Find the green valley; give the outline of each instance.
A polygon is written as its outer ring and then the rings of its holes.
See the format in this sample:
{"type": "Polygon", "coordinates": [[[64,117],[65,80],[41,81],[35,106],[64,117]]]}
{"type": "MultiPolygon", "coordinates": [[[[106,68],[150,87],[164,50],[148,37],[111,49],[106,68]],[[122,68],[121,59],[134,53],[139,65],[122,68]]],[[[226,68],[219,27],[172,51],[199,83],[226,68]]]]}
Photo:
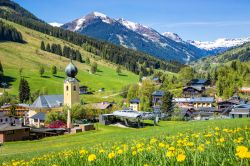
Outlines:
{"type": "Polygon", "coordinates": [[[123,86],[138,82],[139,79],[137,75],[122,68],[122,74],[118,75],[116,72],[116,65],[110,63],[101,59],[90,53],[85,51],[80,47],[64,41],[41,33],[24,27],[20,25],[4,20],[3,21],[13,26],[22,33],[24,39],[27,43],[23,44],[11,42],[4,42],[0,44],[0,59],[4,69],[5,81],[10,84],[10,88],[5,89],[10,93],[16,95],[18,92],[18,88],[20,77],[20,69],[22,69],[22,76],[28,80],[32,92],[39,90],[47,90],[49,94],[62,94],[63,90],[62,83],[65,78],[64,68],[68,64],[70,60],[60,56],[40,50],[41,41],[45,41],[47,43],[57,43],[62,45],[66,45],[79,50],[83,56],[84,59],[88,57],[91,62],[98,62],[98,70],[96,74],[89,74],[90,66],[85,63],[74,62],[77,66],[79,70],[78,78],[81,85],[85,85],[95,92],[104,87],[106,91],[104,94],[96,94],[97,99],[103,96],[119,92],[123,86]],[[55,77],[51,73],[51,69],[52,65],[56,65],[58,69],[58,73],[55,77]],[[39,66],[45,66],[45,73],[43,77],[40,77],[39,72],[39,66]]]}

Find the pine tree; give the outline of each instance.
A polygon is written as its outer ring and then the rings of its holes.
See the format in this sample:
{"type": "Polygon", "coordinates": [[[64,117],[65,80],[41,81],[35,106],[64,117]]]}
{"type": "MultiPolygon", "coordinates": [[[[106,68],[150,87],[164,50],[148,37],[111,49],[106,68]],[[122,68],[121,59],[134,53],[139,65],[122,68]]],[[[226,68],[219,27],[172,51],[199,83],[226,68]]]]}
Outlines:
{"type": "Polygon", "coordinates": [[[139,82],[142,82],[143,74],[141,71],[139,74],[139,82]]]}
{"type": "Polygon", "coordinates": [[[87,56],[86,60],[86,64],[90,64],[90,60],[87,56]]]}
{"type": "Polygon", "coordinates": [[[51,52],[51,48],[49,42],[46,46],[46,50],[47,52],[51,52]]]}
{"type": "Polygon", "coordinates": [[[119,64],[116,69],[116,73],[119,75],[122,73],[121,68],[121,66],[119,64]]]}
{"type": "Polygon", "coordinates": [[[56,66],[52,66],[52,70],[51,68],[52,72],[52,75],[56,75],[57,73],[57,67],[56,66]]]}
{"type": "Polygon", "coordinates": [[[43,51],[47,50],[45,48],[45,44],[43,40],[41,43],[41,50],[45,50],[43,51]]]}
{"type": "Polygon", "coordinates": [[[95,61],[91,66],[91,73],[94,74],[97,72],[97,63],[95,61]]]}
{"type": "Polygon", "coordinates": [[[172,112],[173,106],[173,101],[172,103],[173,97],[173,93],[172,95],[169,91],[165,90],[164,89],[164,94],[161,100],[162,102],[161,111],[166,113],[167,112],[172,112]]]}
{"type": "Polygon", "coordinates": [[[23,78],[21,78],[19,86],[19,101],[22,103],[29,101],[30,97],[30,88],[28,83],[27,80],[26,80],[23,78]]]}
{"type": "Polygon", "coordinates": [[[42,77],[45,72],[45,70],[43,66],[40,66],[39,71],[40,77],[42,77]]]}

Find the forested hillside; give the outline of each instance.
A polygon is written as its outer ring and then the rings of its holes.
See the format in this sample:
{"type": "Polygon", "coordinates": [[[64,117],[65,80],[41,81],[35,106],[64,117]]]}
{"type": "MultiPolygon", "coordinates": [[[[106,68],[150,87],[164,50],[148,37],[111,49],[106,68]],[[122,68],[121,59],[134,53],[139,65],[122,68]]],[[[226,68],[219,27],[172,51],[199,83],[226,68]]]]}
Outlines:
{"type": "Polygon", "coordinates": [[[17,42],[21,43],[24,42],[22,36],[20,32],[18,32],[14,27],[4,24],[1,20],[0,22],[0,41],[10,41],[17,42]]]}
{"type": "Polygon", "coordinates": [[[82,46],[88,51],[105,59],[112,62],[123,66],[127,69],[137,74],[141,72],[140,69],[142,65],[146,68],[151,67],[154,69],[159,69],[166,70],[174,72],[178,72],[183,65],[176,62],[168,62],[157,59],[147,54],[122,47],[119,47],[109,43],[97,40],[65,30],[61,29],[62,28],[53,27],[35,17],[35,16],[15,3],[11,1],[7,0],[1,0],[0,3],[0,17],[22,25],[37,31],[59,38],[77,45],[82,46]]]}
{"type": "Polygon", "coordinates": [[[229,50],[221,54],[219,54],[215,56],[211,56],[204,58],[192,63],[192,67],[193,66],[198,70],[205,71],[210,68],[216,66],[223,64],[229,63],[235,60],[237,60],[244,63],[248,63],[250,60],[250,43],[246,43],[240,46],[229,50]]]}

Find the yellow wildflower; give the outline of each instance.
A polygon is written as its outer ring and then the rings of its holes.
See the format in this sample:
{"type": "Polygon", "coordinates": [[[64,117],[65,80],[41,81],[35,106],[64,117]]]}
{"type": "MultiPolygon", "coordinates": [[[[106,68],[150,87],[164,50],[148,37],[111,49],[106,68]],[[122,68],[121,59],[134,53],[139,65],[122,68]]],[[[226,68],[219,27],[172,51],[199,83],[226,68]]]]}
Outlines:
{"type": "Polygon", "coordinates": [[[223,137],[219,139],[219,142],[223,143],[225,140],[223,137]]]}
{"type": "Polygon", "coordinates": [[[221,129],[219,127],[215,127],[215,130],[218,131],[221,129]]]}
{"type": "Polygon", "coordinates": [[[176,150],[175,149],[174,147],[171,147],[167,150],[172,151],[176,150]]]}
{"type": "Polygon", "coordinates": [[[183,162],[186,158],[187,157],[183,154],[179,154],[176,158],[178,162],[183,162]]]}
{"type": "Polygon", "coordinates": [[[168,151],[166,154],[167,158],[168,156],[169,158],[174,156],[174,152],[172,151],[168,151]]]}
{"type": "Polygon", "coordinates": [[[250,158],[250,152],[249,152],[247,147],[243,146],[237,146],[236,151],[236,156],[237,156],[242,159],[246,158],[250,158]]]}
{"type": "Polygon", "coordinates": [[[159,147],[163,148],[165,145],[164,143],[159,143],[159,147]]]}
{"type": "Polygon", "coordinates": [[[99,152],[100,153],[104,153],[106,151],[104,149],[100,149],[99,152]]]}
{"type": "Polygon", "coordinates": [[[199,150],[197,151],[203,152],[204,150],[204,144],[200,144],[202,145],[199,145],[197,149],[199,150]]]}
{"type": "Polygon", "coordinates": [[[157,142],[157,139],[153,138],[150,140],[150,144],[155,144],[153,143],[157,142]]]}
{"type": "Polygon", "coordinates": [[[121,149],[117,151],[118,154],[122,154],[123,153],[123,149],[122,151],[121,149]]]}
{"type": "Polygon", "coordinates": [[[133,156],[137,154],[136,150],[135,152],[134,150],[132,153],[133,156]]]}
{"type": "Polygon", "coordinates": [[[79,151],[80,155],[84,155],[88,153],[88,151],[87,151],[83,149],[79,151]]]}
{"type": "Polygon", "coordinates": [[[91,161],[89,162],[96,160],[96,155],[94,154],[90,154],[88,157],[88,161],[91,161]]]}
{"type": "Polygon", "coordinates": [[[111,159],[115,157],[115,153],[113,152],[112,152],[108,154],[108,158],[111,159]]]}

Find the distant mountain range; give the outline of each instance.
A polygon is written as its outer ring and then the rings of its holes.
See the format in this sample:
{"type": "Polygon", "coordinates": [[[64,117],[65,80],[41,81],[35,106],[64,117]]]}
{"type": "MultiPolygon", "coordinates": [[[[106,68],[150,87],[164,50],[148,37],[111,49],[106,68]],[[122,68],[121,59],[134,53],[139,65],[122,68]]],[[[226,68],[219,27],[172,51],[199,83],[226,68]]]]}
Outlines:
{"type": "Polygon", "coordinates": [[[250,37],[245,37],[247,38],[241,38],[231,39],[221,38],[214,41],[203,41],[205,42],[199,41],[187,41],[191,44],[199,48],[207,50],[213,52],[213,54],[222,53],[233,47],[239,46],[245,43],[250,42],[250,37]]]}
{"type": "Polygon", "coordinates": [[[147,53],[161,59],[168,60],[173,60],[178,61],[184,63],[195,60],[201,58],[210,54],[208,50],[201,49],[187,42],[182,41],[182,39],[175,34],[167,33],[161,34],[155,30],[149,27],[123,19],[114,19],[107,16],[101,13],[97,12],[93,12],[80,18],[65,24],[61,27],[68,30],[76,32],[95,38],[107,41],[117,45],[120,45],[125,47],[130,48],[147,53]]]}
{"type": "Polygon", "coordinates": [[[223,38],[212,41],[196,41],[190,40],[186,41],[181,38],[178,34],[171,32],[166,32],[162,33],[162,34],[151,28],[138,23],[133,22],[123,19],[114,19],[104,14],[97,12],[93,12],[85,16],[65,24],[51,23],[52,26],[60,26],[64,29],[83,34],[94,38],[99,39],[110,42],[114,44],[119,45],[136,50],[144,52],[161,59],[178,61],[182,63],[186,63],[200,59],[209,55],[215,55],[226,51],[237,46],[239,46],[245,43],[250,42],[250,37],[233,39],[227,39],[223,38]]]}

